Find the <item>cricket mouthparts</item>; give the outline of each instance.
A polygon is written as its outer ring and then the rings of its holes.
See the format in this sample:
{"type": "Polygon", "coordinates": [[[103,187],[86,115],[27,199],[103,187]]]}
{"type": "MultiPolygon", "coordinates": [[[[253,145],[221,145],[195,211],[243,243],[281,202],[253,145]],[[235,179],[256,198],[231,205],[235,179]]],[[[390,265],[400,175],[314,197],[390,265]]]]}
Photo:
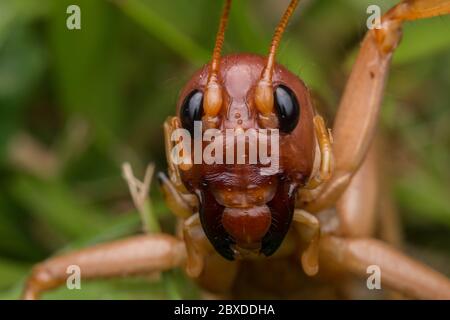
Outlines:
{"type": "Polygon", "coordinates": [[[247,208],[225,208],[222,217],[222,223],[227,233],[231,236],[238,246],[247,249],[259,249],[261,244],[262,239],[269,229],[271,224],[271,212],[267,205],[258,206],[247,208]]]}

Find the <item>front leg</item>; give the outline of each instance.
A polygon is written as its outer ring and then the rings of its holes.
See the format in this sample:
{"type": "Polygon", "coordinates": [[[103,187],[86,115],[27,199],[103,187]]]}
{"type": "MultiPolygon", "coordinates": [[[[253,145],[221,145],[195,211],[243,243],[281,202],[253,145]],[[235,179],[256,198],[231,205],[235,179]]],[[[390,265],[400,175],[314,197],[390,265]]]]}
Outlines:
{"type": "Polygon", "coordinates": [[[175,215],[181,218],[185,219],[191,216],[194,212],[198,211],[198,201],[195,195],[188,192],[183,183],[180,176],[180,167],[173,162],[172,157],[172,152],[174,145],[172,138],[174,131],[180,127],[179,119],[176,117],[169,117],[164,124],[165,151],[168,168],[168,177],[163,173],[158,173],[158,179],[163,195],[168,206],[175,215]]]}
{"type": "Polygon", "coordinates": [[[293,217],[293,225],[297,232],[300,238],[302,243],[306,243],[306,248],[303,248],[301,255],[301,263],[304,271],[308,276],[312,276],[316,275],[319,269],[319,263],[318,259],[319,253],[320,228],[320,224],[318,219],[313,215],[303,210],[295,209],[293,217]]]}
{"type": "Polygon", "coordinates": [[[102,278],[141,274],[148,274],[167,270],[184,265],[186,258],[186,248],[182,241],[172,236],[164,234],[154,234],[136,236],[126,239],[103,244],[53,257],[35,266],[26,284],[23,294],[23,299],[38,299],[41,293],[55,288],[63,284],[67,278],[67,269],[71,264],[80,267],[82,279],[102,278]]]}
{"type": "MultiPolygon", "coordinates": [[[[181,125],[180,121],[178,117],[168,117],[164,123],[164,131],[165,149],[166,159],[168,167],[169,178],[178,190],[183,192],[187,192],[187,191],[182,182],[180,174],[180,169],[184,170],[188,170],[193,165],[188,163],[188,161],[181,163],[183,164],[178,165],[173,161],[172,156],[172,152],[174,148],[174,143],[173,139],[176,139],[176,135],[174,136],[175,130],[180,129],[181,125]]],[[[187,157],[191,155],[185,154],[181,157],[187,157]]],[[[177,141],[180,142],[181,140],[177,141]]]]}
{"type": "Polygon", "coordinates": [[[342,98],[334,124],[333,133],[334,143],[333,148],[335,168],[332,178],[327,182],[319,196],[308,204],[306,208],[309,212],[317,212],[333,205],[348,185],[353,175],[359,168],[365,157],[374,135],[383,94],[393,52],[401,40],[401,28],[404,21],[426,18],[450,13],[450,0],[406,0],[396,6],[383,16],[381,29],[370,30],[363,41],[359,54],[348,81],[342,98]]]}
{"type": "Polygon", "coordinates": [[[195,195],[188,193],[184,193],[178,188],[176,186],[164,173],[160,172],[158,175],[158,181],[160,185],[161,190],[163,194],[165,202],[169,208],[176,216],[184,219],[190,217],[192,213],[198,211],[198,201],[195,195]]]}
{"type": "Polygon", "coordinates": [[[191,278],[196,278],[203,288],[215,293],[229,294],[233,286],[238,271],[239,265],[237,261],[228,261],[218,254],[213,247],[206,236],[201,225],[199,214],[197,213],[188,218],[183,224],[183,237],[186,245],[187,253],[186,272],[191,278]]]}

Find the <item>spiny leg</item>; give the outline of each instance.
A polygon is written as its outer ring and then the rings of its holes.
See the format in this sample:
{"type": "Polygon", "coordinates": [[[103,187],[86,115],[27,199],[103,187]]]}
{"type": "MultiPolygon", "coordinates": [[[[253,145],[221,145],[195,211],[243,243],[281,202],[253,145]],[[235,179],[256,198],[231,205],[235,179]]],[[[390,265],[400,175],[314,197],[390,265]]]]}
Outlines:
{"type": "Polygon", "coordinates": [[[186,259],[186,248],[182,241],[172,236],[164,234],[155,234],[151,235],[142,235],[99,245],[53,257],[33,267],[32,273],[28,279],[23,294],[23,299],[38,299],[41,293],[55,288],[63,284],[67,278],[67,268],[72,265],[78,266],[81,271],[81,279],[87,279],[111,277],[140,274],[147,274],[171,269],[183,265],[186,259]]]}
{"type": "Polygon", "coordinates": [[[335,121],[333,131],[334,144],[333,149],[335,164],[333,176],[326,184],[321,194],[305,208],[310,212],[316,212],[333,205],[350,182],[351,178],[360,166],[366,154],[375,132],[380,106],[393,52],[400,42],[401,36],[401,28],[404,21],[426,18],[450,13],[450,0],[410,0],[400,3],[383,16],[382,20],[381,29],[370,30],[363,41],[360,51],[346,86],[335,121]]]}
{"type": "Polygon", "coordinates": [[[450,299],[450,281],[443,275],[419,262],[412,259],[386,244],[378,240],[362,238],[356,239],[347,239],[330,236],[326,236],[321,239],[320,246],[320,255],[321,263],[326,264],[328,268],[339,269],[346,271],[363,278],[368,278],[367,269],[368,266],[375,265],[379,267],[381,272],[381,284],[400,293],[412,298],[423,299],[450,299]]]}

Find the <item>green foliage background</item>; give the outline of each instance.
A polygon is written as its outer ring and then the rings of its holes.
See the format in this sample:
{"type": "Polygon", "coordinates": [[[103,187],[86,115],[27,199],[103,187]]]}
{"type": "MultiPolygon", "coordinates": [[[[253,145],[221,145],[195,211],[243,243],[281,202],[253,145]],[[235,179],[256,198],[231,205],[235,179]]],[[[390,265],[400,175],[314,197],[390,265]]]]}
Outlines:
{"type": "MultiPolygon", "coordinates": [[[[173,114],[178,92],[196,68],[208,62],[223,1],[199,0],[0,0],[0,298],[13,299],[18,297],[24,280],[32,265],[55,253],[140,232],[140,218],[133,208],[126,186],[121,177],[120,164],[129,160],[140,176],[148,162],[155,162],[159,170],[165,170],[162,130],[163,119],[173,114]],[[72,32],[66,28],[66,7],[74,3],[81,7],[82,30],[72,32]]],[[[403,43],[396,54],[383,108],[380,130],[386,148],[384,176],[402,216],[407,251],[450,275],[450,107],[450,17],[440,17],[406,24],[403,43]]],[[[379,4],[384,11],[394,4],[395,0],[305,0],[297,11],[283,41],[277,60],[300,76],[323,99],[325,113],[333,115],[358,46],[366,30],[366,8],[371,4],[379,4]]],[[[196,298],[200,291],[179,271],[174,271],[158,280],[141,278],[95,281],[82,284],[83,290],[58,289],[44,298],[122,299],[139,298],[196,298]]],[[[274,28],[288,1],[270,0],[239,0],[234,3],[224,49],[225,53],[238,52],[266,53],[274,28]]],[[[154,185],[151,194],[156,215],[165,231],[172,232],[174,220],[163,203],[157,189],[154,185]]]]}

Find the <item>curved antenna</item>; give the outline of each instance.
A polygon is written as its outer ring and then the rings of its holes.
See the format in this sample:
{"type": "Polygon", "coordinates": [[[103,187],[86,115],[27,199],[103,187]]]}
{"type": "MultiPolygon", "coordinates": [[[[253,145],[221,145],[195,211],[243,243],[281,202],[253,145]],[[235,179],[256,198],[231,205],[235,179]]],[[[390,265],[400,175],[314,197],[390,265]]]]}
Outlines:
{"type": "Polygon", "coordinates": [[[227,26],[229,14],[231,7],[231,0],[226,0],[220,21],[219,29],[217,35],[211,63],[210,70],[206,86],[205,94],[204,99],[204,110],[206,115],[213,117],[217,115],[221,108],[222,104],[222,90],[221,86],[218,81],[219,70],[220,65],[221,53],[224,40],[225,31],[227,26]]]}
{"type": "Polygon", "coordinates": [[[266,65],[262,73],[261,78],[256,87],[255,94],[255,100],[256,106],[260,112],[264,115],[270,114],[272,112],[274,103],[273,96],[272,78],[274,69],[276,52],[279,46],[282,36],[293,13],[299,2],[299,0],[291,0],[291,1],[276,29],[270,47],[266,65]]]}

